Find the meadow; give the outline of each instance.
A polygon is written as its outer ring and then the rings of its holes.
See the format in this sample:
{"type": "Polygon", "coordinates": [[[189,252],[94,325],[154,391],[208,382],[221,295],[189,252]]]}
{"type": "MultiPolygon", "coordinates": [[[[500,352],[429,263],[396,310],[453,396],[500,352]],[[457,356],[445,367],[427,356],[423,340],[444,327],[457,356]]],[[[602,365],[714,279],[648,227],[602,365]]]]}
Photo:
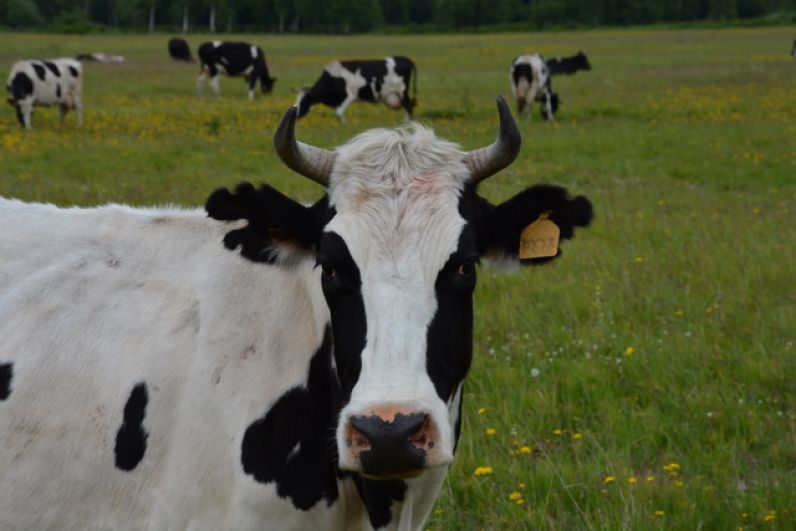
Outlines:
{"type": "MultiPolygon", "coordinates": [[[[244,181],[267,181],[292,197],[312,202],[323,193],[316,185],[286,170],[273,153],[270,135],[295,96],[290,89],[312,84],[330,59],[409,55],[419,67],[417,119],[468,149],[491,143],[496,131],[495,94],[509,94],[508,72],[513,56],[534,51],[551,56],[586,51],[594,70],[552,80],[563,102],[556,123],[542,123],[538,111],[519,120],[524,144],[517,162],[480,186],[482,195],[499,202],[531,184],[550,181],[592,198],[596,221],[564,246],[561,260],[506,276],[481,268],[476,296],[475,361],[466,386],[463,433],[456,459],[427,527],[432,530],[569,529],[796,529],[796,91],[796,62],[788,55],[796,27],[716,30],[628,30],[522,34],[419,36],[240,36],[263,47],[272,75],[278,77],[274,93],[248,102],[242,80],[221,79],[222,97],[195,96],[196,65],[173,64],[165,53],[168,36],[70,36],[0,33],[0,70],[6,72],[15,59],[66,56],[90,50],[126,55],[124,65],[86,64],[85,127],[78,129],[71,114],[61,127],[55,109],[38,109],[31,132],[20,131],[10,105],[0,108],[0,195],[64,205],[93,205],[107,203],[201,205],[212,190],[244,181]]],[[[299,139],[332,148],[367,128],[400,125],[403,115],[377,105],[353,104],[341,125],[329,108],[317,107],[296,127],[299,139]]],[[[209,37],[190,35],[192,49],[209,37]]]]}

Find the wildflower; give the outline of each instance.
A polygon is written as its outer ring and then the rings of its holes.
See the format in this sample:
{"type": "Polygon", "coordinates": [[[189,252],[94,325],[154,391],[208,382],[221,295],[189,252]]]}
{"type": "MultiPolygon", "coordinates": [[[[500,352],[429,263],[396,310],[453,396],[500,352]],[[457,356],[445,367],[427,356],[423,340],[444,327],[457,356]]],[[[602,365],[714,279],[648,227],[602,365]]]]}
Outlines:
{"type": "Polygon", "coordinates": [[[746,518],[748,517],[748,513],[744,512],[740,514],[742,518],[746,518]]]}
{"type": "Polygon", "coordinates": [[[756,207],[754,207],[752,213],[753,211],[753,215],[758,215],[761,211],[761,209],[756,207]]]}
{"type": "Polygon", "coordinates": [[[650,482],[655,481],[656,477],[653,475],[649,475],[644,479],[648,482],[650,482]]]}
{"type": "Polygon", "coordinates": [[[521,498],[514,501],[518,505],[524,505],[525,501],[525,500],[521,498]]]}
{"type": "Polygon", "coordinates": [[[670,463],[662,467],[664,471],[672,472],[676,472],[677,471],[681,468],[679,464],[677,463],[670,463]]]}
{"type": "Polygon", "coordinates": [[[637,483],[637,478],[633,476],[631,476],[627,478],[627,482],[630,484],[634,484],[637,483]]]}
{"type": "Polygon", "coordinates": [[[764,517],[764,521],[769,522],[767,521],[772,521],[776,519],[776,515],[771,513],[769,513],[764,517]]]}
{"type": "Polygon", "coordinates": [[[654,513],[655,516],[658,517],[663,517],[665,513],[661,510],[656,510],[654,513]]]}
{"type": "Polygon", "coordinates": [[[684,486],[684,482],[680,480],[676,480],[675,482],[674,480],[674,485],[678,487],[682,487],[684,486]]]}
{"type": "Polygon", "coordinates": [[[518,486],[518,487],[520,490],[524,490],[526,487],[527,486],[523,483],[519,483],[518,486]]]}
{"type": "Polygon", "coordinates": [[[625,355],[629,357],[633,355],[635,351],[635,350],[632,346],[628,346],[625,350],[625,355]]]}
{"type": "Polygon", "coordinates": [[[493,468],[490,466],[480,466],[475,469],[474,474],[476,476],[489,475],[493,473],[493,468]]]}
{"type": "Polygon", "coordinates": [[[494,436],[496,433],[496,429],[494,428],[486,428],[484,431],[487,436],[494,436]]]}
{"type": "Polygon", "coordinates": [[[634,263],[640,263],[646,260],[644,256],[637,256],[633,259],[634,263]]]}
{"type": "Polygon", "coordinates": [[[480,415],[484,414],[487,410],[485,407],[480,407],[479,409],[478,407],[477,413],[480,415]]]}
{"type": "Polygon", "coordinates": [[[683,317],[684,315],[684,311],[681,309],[677,309],[674,315],[677,317],[683,317]]]}
{"type": "Polygon", "coordinates": [[[572,439],[575,440],[581,440],[583,437],[582,433],[576,432],[572,435],[572,439]]]}
{"type": "Polygon", "coordinates": [[[603,483],[607,484],[615,481],[615,477],[610,475],[609,475],[604,478],[603,483]]]}
{"type": "Polygon", "coordinates": [[[522,499],[522,493],[521,493],[518,491],[514,491],[510,493],[509,498],[511,501],[515,501],[521,499],[522,499]]]}
{"type": "Polygon", "coordinates": [[[534,378],[538,377],[540,374],[540,372],[538,368],[532,368],[530,372],[531,376],[534,378]]]}
{"type": "Polygon", "coordinates": [[[560,429],[554,429],[553,432],[554,435],[560,436],[562,434],[562,430],[560,429]]]}
{"type": "Polygon", "coordinates": [[[523,446],[519,448],[519,453],[522,454],[530,454],[531,452],[531,450],[529,446],[523,446]]]}

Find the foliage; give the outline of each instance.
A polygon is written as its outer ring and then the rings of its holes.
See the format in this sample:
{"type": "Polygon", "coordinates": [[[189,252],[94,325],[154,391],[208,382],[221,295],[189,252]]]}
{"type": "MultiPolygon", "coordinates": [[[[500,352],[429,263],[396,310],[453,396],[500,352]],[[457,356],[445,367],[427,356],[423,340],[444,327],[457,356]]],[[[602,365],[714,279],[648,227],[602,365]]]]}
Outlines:
{"type": "Polygon", "coordinates": [[[244,30],[248,31],[338,33],[343,34],[365,32],[387,27],[455,29],[521,24],[526,28],[621,25],[631,25],[702,20],[728,21],[783,14],[796,12],[796,0],[462,0],[50,0],[0,0],[0,21],[0,25],[18,28],[73,28],[79,25],[74,20],[68,24],[56,21],[66,15],[108,27],[141,30],[148,26],[150,17],[154,26],[173,31],[185,25],[191,31],[208,31],[212,12],[217,30],[244,30]]]}
{"type": "MultiPolygon", "coordinates": [[[[796,295],[793,265],[796,261],[796,120],[791,49],[795,27],[759,29],[652,31],[641,30],[429,36],[233,36],[262,44],[277,83],[273,94],[249,102],[242,81],[223,77],[221,98],[195,96],[196,65],[176,64],[167,57],[165,36],[52,36],[0,33],[0,70],[21,57],[69,56],[88,49],[127,55],[123,64],[85,63],[86,125],[78,130],[71,114],[60,128],[57,109],[37,109],[32,132],[21,131],[10,106],[0,107],[0,194],[64,205],[107,203],[201,205],[214,188],[264,180],[296,199],[311,201],[321,196],[318,186],[284,168],[273,153],[270,138],[284,111],[296,100],[289,89],[313,82],[329,58],[405,53],[418,64],[420,100],[415,116],[468,150],[489,143],[496,133],[495,93],[508,93],[508,67],[514,55],[535,51],[551,56],[585,50],[594,70],[552,80],[563,102],[555,123],[540,122],[537,112],[519,119],[524,144],[518,161],[480,186],[481,193],[497,202],[536,182],[555,182],[593,199],[596,222],[565,245],[561,260],[506,276],[484,268],[478,270],[474,367],[465,387],[463,433],[459,450],[427,529],[794,529],[796,500],[796,295]]],[[[342,125],[328,108],[315,109],[296,126],[299,139],[331,149],[367,128],[401,124],[402,115],[378,105],[354,104],[342,125]]],[[[188,36],[192,50],[211,35],[188,36]]]]}

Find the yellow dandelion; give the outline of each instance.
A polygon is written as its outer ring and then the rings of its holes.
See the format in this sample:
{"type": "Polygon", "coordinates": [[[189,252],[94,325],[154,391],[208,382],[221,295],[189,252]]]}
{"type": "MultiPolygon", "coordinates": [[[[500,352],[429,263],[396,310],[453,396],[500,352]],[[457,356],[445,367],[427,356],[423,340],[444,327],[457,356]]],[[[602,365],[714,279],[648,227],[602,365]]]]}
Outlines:
{"type": "Polygon", "coordinates": [[[752,213],[753,211],[753,215],[757,215],[760,214],[761,210],[760,208],[754,207],[752,213]]]}
{"type": "Polygon", "coordinates": [[[678,311],[677,309],[674,315],[677,317],[681,317],[684,316],[684,312],[682,309],[678,309],[678,311]]]}
{"type": "Polygon", "coordinates": [[[572,439],[575,440],[580,440],[584,437],[583,436],[581,433],[577,432],[572,435],[572,439]]]}
{"type": "Polygon", "coordinates": [[[521,498],[521,499],[514,500],[517,505],[523,505],[525,504],[525,500],[521,498]]]}
{"type": "Polygon", "coordinates": [[[485,407],[480,407],[479,409],[478,407],[477,413],[480,415],[484,414],[487,410],[485,407]]]}
{"type": "Polygon", "coordinates": [[[489,475],[493,473],[493,468],[490,466],[480,466],[475,469],[474,474],[476,476],[489,475]]]}
{"type": "Polygon", "coordinates": [[[523,495],[522,494],[522,493],[518,491],[514,491],[510,493],[509,498],[511,501],[515,501],[521,499],[523,495]]]}
{"type": "Polygon", "coordinates": [[[655,481],[656,477],[653,475],[649,475],[644,479],[648,482],[650,482],[655,481]]]}
{"type": "Polygon", "coordinates": [[[520,490],[524,490],[526,487],[527,486],[523,483],[519,483],[518,486],[518,487],[520,490]]]}
{"type": "Polygon", "coordinates": [[[559,436],[562,434],[562,430],[560,429],[554,429],[552,433],[556,435],[559,436]]]}
{"type": "Polygon", "coordinates": [[[610,475],[609,475],[604,478],[603,483],[607,484],[615,481],[615,477],[610,475]]]}
{"type": "Polygon", "coordinates": [[[630,484],[634,484],[637,483],[637,478],[633,476],[631,476],[627,478],[627,482],[630,484]]]}
{"type": "Polygon", "coordinates": [[[633,355],[635,351],[634,347],[630,346],[628,346],[625,350],[625,355],[628,356],[628,357],[633,355]]]}
{"type": "Polygon", "coordinates": [[[769,522],[767,521],[772,521],[776,519],[776,515],[774,514],[769,513],[764,517],[764,521],[769,522]]]}
{"type": "Polygon", "coordinates": [[[655,516],[658,517],[662,517],[665,515],[664,511],[660,510],[656,510],[654,513],[655,516]]]}
{"type": "Polygon", "coordinates": [[[531,448],[528,446],[523,446],[518,449],[520,454],[530,454],[531,452],[531,448]]]}
{"type": "Polygon", "coordinates": [[[674,472],[680,470],[681,466],[677,463],[668,463],[670,464],[663,465],[662,470],[670,472],[674,472]]]}
{"type": "Polygon", "coordinates": [[[633,259],[634,263],[640,263],[646,260],[644,256],[637,256],[633,259]]]}
{"type": "Polygon", "coordinates": [[[484,431],[487,436],[494,436],[496,433],[496,429],[494,428],[486,428],[484,431]]]}
{"type": "Polygon", "coordinates": [[[740,514],[742,518],[746,518],[748,517],[748,513],[744,512],[740,514]]]}

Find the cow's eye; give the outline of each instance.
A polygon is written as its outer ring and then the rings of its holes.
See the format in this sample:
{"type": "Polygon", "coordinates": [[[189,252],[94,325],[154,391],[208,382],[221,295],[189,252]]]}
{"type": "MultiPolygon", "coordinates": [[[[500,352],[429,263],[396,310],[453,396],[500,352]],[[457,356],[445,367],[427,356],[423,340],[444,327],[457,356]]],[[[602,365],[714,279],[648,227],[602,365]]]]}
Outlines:
{"type": "Polygon", "coordinates": [[[475,270],[475,266],[474,262],[469,261],[461,264],[460,265],[457,271],[457,274],[462,277],[468,277],[473,274],[475,270]]]}
{"type": "Polygon", "coordinates": [[[322,263],[321,265],[323,278],[326,280],[330,280],[336,278],[336,271],[332,266],[327,263],[322,263]]]}

